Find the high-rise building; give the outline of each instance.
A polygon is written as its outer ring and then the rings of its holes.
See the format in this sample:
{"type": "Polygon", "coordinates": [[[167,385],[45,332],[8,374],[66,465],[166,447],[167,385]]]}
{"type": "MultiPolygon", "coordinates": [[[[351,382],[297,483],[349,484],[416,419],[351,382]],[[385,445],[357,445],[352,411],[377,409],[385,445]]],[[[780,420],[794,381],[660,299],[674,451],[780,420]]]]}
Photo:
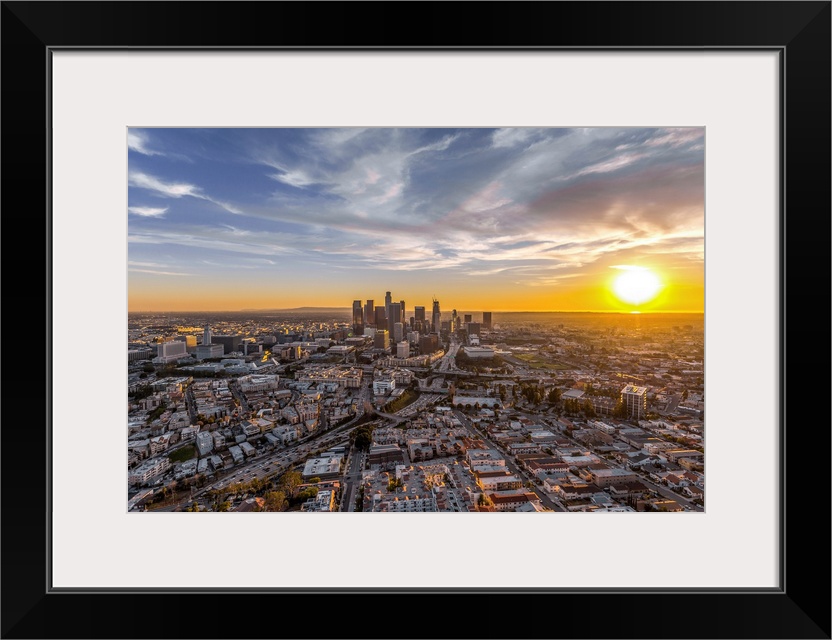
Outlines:
{"type": "Polygon", "coordinates": [[[377,330],[386,330],[387,325],[385,307],[376,307],[374,311],[375,319],[375,325],[377,330]]]}
{"type": "Polygon", "coordinates": [[[397,302],[395,303],[391,303],[389,309],[387,317],[387,328],[389,333],[393,334],[395,323],[402,323],[401,305],[397,302]]]}
{"type": "Polygon", "coordinates": [[[469,323],[472,322],[472,314],[464,314],[464,318],[463,322],[465,323],[469,323]]]}
{"type": "Polygon", "coordinates": [[[212,344],[212,335],[210,327],[207,323],[204,327],[203,337],[202,344],[204,345],[208,345],[212,344]]]}
{"type": "Polygon", "coordinates": [[[186,343],[182,341],[174,340],[167,342],[159,343],[157,346],[157,356],[154,360],[154,362],[164,364],[178,360],[187,356],[186,343]]]}
{"type": "Polygon", "coordinates": [[[365,326],[374,322],[374,300],[370,300],[368,299],[364,307],[364,320],[365,326]]]}
{"type": "Polygon", "coordinates": [[[397,344],[397,358],[405,358],[409,357],[409,343],[406,341],[399,341],[397,344]]]}
{"type": "Polygon", "coordinates": [[[468,336],[475,335],[480,335],[481,327],[480,323],[469,322],[465,324],[468,336]]]}
{"type": "Polygon", "coordinates": [[[225,354],[242,351],[241,347],[242,345],[243,337],[237,334],[232,335],[214,335],[212,338],[212,344],[219,344],[223,346],[225,354]]]}
{"type": "Polygon", "coordinates": [[[389,319],[390,315],[390,307],[392,300],[391,292],[387,291],[385,295],[385,318],[389,319]]]}
{"type": "Polygon", "coordinates": [[[450,324],[449,330],[452,332],[456,332],[459,328],[459,317],[456,309],[453,309],[450,324]]]}
{"type": "Polygon", "coordinates": [[[385,330],[377,330],[374,337],[374,348],[381,349],[389,349],[389,333],[385,330]]]}
{"type": "Polygon", "coordinates": [[[491,330],[492,326],[492,312],[483,312],[483,316],[482,320],[483,328],[491,330]]]}
{"type": "Polygon", "coordinates": [[[399,305],[400,303],[400,311],[402,320],[400,320],[404,323],[405,322],[407,317],[406,313],[405,302],[404,300],[400,300],[399,305]]]}
{"type": "Polygon", "coordinates": [[[420,336],[419,341],[419,349],[421,354],[431,354],[439,349],[438,335],[434,334],[420,336]]]}
{"type": "Polygon", "coordinates": [[[440,305],[439,301],[433,298],[433,305],[431,323],[431,329],[433,333],[438,333],[440,329],[440,317],[441,319],[440,305]]]}
{"type": "Polygon", "coordinates": [[[642,419],[646,416],[647,410],[647,388],[633,385],[626,385],[621,393],[621,399],[626,409],[628,416],[638,419],[642,419]]]}
{"type": "Polygon", "coordinates": [[[424,322],[426,319],[425,310],[425,306],[415,306],[414,309],[415,317],[414,315],[416,321],[420,321],[424,322]]]}
{"type": "Polygon", "coordinates": [[[363,334],[363,328],[364,320],[361,300],[354,300],[352,312],[353,318],[353,332],[355,335],[359,335],[363,334]]]}
{"type": "Polygon", "coordinates": [[[176,341],[180,341],[186,343],[186,349],[188,353],[195,353],[196,348],[197,344],[197,340],[196,336],[192,335],[179,335],[172,340],[176,341]]]}
{"type": "Polygon", "coordinates": [[[402,341],[404,337],[404,324],[400,322],[396,322],[398,323],[394,323],[393,330],[393,338],[394,342],[398,343],[402,341]]]}

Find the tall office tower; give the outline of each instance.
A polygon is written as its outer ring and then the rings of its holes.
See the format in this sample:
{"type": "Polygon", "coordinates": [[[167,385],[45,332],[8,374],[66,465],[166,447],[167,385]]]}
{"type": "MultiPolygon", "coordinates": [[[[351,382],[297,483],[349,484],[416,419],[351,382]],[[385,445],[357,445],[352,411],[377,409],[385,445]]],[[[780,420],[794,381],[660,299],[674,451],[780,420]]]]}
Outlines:
{"type": "Polygon", "coordinates": [[[468,323],[472,322],[472,314],[465,314],[464,317],[464,323],[468,323]]]}
{"type": "Polygon", "coordinates": [[[355,335],[359,335],[363,334],[363,327],[364,321],[361,300],[354,300],[352,313],[353,317],[353,332],[355,335]]]}
{"type": "Polygon", "coordinates": [[[420,353],[424,355],[432,353],[439,349],[438,335],[434,334],[429,334],[431,335],[420,336],[419,341],[419,345],[420,353]]]}
{"type": "Polygon", "coordinates": [[[481,323],[468,322],[465,326],[469,337],[475,335],[479,336],[481,329],[481,323]]]}
{"type": "Polygon", "coordinates": [[[390,317],[390,307],[392,300],[391,292],[387,291],[385,295],[385,316],[388,320],[390,317]]]}
{"type": "Polygon", "coordinates": [[[377,330],[374,337],[374,348],[381,349],[389,349],[389,333],[385,330],[377,330]]]}
{"type": "Polygon", "coordinates": [[[483,312],[483,316],[482,320],[483,328],[491,330],[492,326],[492,312],[483,312]]]}
{"type": "Polygon", "coordinates": [[[218,344],[223,346],[224,350],[224,354],[241,351],[241,346],[244,338],[239,334],[225,335],[218,335],[212,335],[212,341],[214,345],[218,344]]]}
{"type": "Polygon", "coordinates": [[[401,307],[400,303],[391,303],[390,306],[387,318],[387,327],[388,331],[392,336],[394,329],[394,325],[397,323],[401,323],[402,319],[401,312],[401,307]]]}
{"type": "Polygon", "coordinates": [[[374,311],[375,319],[375,325],[377,330],[386,330],[387,326],[386,322],[386,315],[384,307],[376,307],[374,311]]]}
{"type": "Polygon", "coordinates": [[[202,344],[205,345],[210,345],[212,342],[212,335],[210,327],[207,323],[204,327],[203,339],[202,344]]]}
{"type": "Polygon", "coordinates": [[[394,323],[393,330],[393,338],[394,342],[398,343],[402,341],[404,336],[404,326],[402,322],[394,323]]]}
{"type": "Polygon", "coordinates": [[[404,299],[399,302],[401,308],[401,312],[400,310],[402,320],[401,320],[403,323],[406,322],[407,315],[406,314],[405,303],[404,299]]]}
{"type": "Polygon", "coordinates": [[[415,314],[414,318],[414,322],[412,324],[414,330],[421,332],[425,332],[426,321],[425,308],[424,306],[416,306],[414,309],[415,314]]]}
{"type": "Polygon", "coordinates": [[[440,317],[441,319],[440,305],[439,301],[433,298],[433,303],[431,323],[431,331],[434,333],[438,333],[440,329],[440,317]]]}
{"type": "Polygon", "coordinates": [[[399,341],[397,344],[397,358],[409,358],[409,343],[406,341],[399,341]]]}
{"type": "Polygon", "coordinates": [[[452,309],[452,316],[450,326],[450,331],[453,332],[457,331],[459,328],[459,317],[456,309],[452,309]]]}
{"type": "Polygon", "coordinates": [[[410,329],[408,330],[413,330],[415,325],[415,319],[412,315],[409,320],[406,324],[406,328],[410,329]]]}
{"type": "Polygon", "coordinates": [[[626,385],[621,393],[621,399],[627,410],[628,416],[638,419],[642,419],[646,416],[647,408],[647,388],[633,385],[626,385]]]}
{"type": "Polygon", "coordinates": [[[374,322],[374,300],[367,300],[364,309],[364,319],[365,326],[374,322]]]}

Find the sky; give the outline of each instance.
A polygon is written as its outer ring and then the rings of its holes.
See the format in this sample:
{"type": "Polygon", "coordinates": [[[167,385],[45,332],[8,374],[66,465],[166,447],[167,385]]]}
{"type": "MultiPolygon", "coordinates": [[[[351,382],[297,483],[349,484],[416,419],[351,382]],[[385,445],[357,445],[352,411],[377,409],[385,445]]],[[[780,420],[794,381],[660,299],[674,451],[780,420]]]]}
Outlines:
{"type": "Polygon", "coordinates": [[[386,290],[409,309],[439,299],[443,309],[509,311],[658,311],[701,312],[704,308],[704,128],[524,128],[478,128],[153,128],[128,130],[128,294],[130,311],[209,311],[314,307],[351,307],[353,299],[383,301],[386,290]],[[614,295],[614,278],[632,269],[650,270],[662,284],[658,295],[648,302],[628,303],[614,295]]]}

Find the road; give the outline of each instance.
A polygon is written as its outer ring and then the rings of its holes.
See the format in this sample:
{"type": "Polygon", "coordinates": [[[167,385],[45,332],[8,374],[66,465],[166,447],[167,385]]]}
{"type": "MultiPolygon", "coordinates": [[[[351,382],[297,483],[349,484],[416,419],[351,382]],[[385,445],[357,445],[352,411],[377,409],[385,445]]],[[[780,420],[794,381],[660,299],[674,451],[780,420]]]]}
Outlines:
{"type": "Polygon", "coordinates": [[[229,380],[228,385],[232,395],[239,404],[241,408],[242,415],[247,415],[251,410],[244,393],[243,394],[239,387],[239,383],[235,380],[229,380]]]}
{"type": "Polygon", "coordinates": [[[343,481],[342,502],[341,500],[340,511],[349,512],[353,512],[355,508],[356,492],[361,483],[362,477],[362,472],[367,454],[364,452],[353,449],[349,458],[343,481]]]}

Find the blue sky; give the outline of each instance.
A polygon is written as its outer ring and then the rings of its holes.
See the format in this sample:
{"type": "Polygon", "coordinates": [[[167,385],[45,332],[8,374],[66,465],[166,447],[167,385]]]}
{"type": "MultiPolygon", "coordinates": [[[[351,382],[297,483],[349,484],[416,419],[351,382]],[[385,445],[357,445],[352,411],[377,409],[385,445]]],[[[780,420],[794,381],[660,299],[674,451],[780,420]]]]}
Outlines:
{"type": "Polygon", "coordinates": [[[665,298],[667,310],[700,310],[704,275],[704,128],[483,129],[395,129],[389,128],[301,129],[283,128],[245,129],[131,128],[128,132],[129,162],[128,186],[129,293],[131,310],[210,310],[312,306],[350,306],[352,299],[382,299],[385,291],[423,305],[433,294],[460,308],[580,310],[604,310],[600,293],[618,265],[640,265],[660,273],[676,297],[665,298]]]}

